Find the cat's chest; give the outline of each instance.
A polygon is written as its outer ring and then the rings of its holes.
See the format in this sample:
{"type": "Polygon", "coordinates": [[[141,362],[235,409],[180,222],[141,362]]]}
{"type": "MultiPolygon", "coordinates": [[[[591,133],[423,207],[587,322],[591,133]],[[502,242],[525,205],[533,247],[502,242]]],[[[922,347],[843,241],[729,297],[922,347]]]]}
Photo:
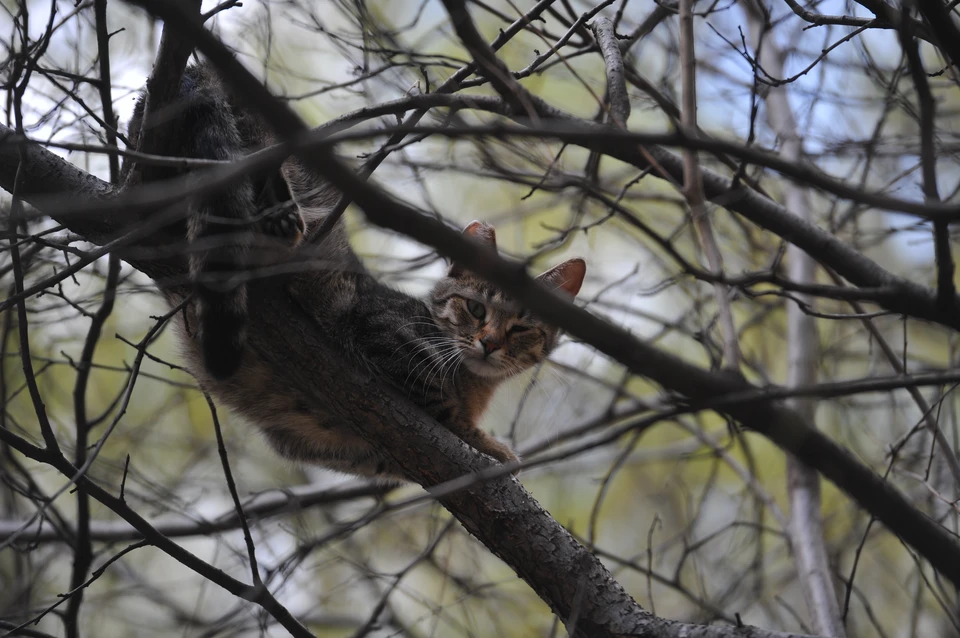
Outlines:
{"type": "Polygon", "coordinates": [[[480,379],[473,376],[458,380],[459,391],[455,399],[457,417],[462,421],[467,421],[477,427],[487,409],[496,387],[480,379]]]}

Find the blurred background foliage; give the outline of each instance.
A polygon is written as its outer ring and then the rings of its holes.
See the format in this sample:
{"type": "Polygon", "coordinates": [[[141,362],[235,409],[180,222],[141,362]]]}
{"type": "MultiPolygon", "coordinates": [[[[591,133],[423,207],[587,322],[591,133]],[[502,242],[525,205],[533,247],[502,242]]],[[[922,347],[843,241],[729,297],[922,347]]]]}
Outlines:
{"type": "MultiPolygon", "coordinates": [[[[767,441],[735,428],[713,413],[678,418],[591,448],[601,428],[562,441],[561,434],[587,422],[614,423],[656,401],[660,389],[567,337],[550,362],[500,390],[483,424],[521,450],[583,449],[523,473],[522,482],[554,517],[595,550],[639,603],[661,616],[698,622],[741,619],[768,629],[803,630],[807,613],[777,510],[786,510],[784,455],[767,441]]],[[[395,151],[373,178],[396,195],[459,226],[478,218],[495,224],[502,253],[529,260],[536,271],[574,254],[588,259],[588,279],[579,298],[590,310],[702,366],[714,366],[720,354],[712,288],[686,275],[648,236],[579,189],[588,155],[551,141],[430,138],[395,151]]],[[[564,633],[545,605],[505,565],[469,537],[436,503],[422,502],[362,520],[383,503],[370,497],[291,511],[252,522],[258,557],[274,593],[319,636],[352,636],[377,614],[372,636],[544,636],[564,633]]],[[[431,90],[468,60],[439,2],[407,0],[247,1],[212,18],[212,29],[315,126],[363,106],[431,90]]],[[[190,376],[180,369],[175,336],[166,330],[151,344],[127,402],[125,398],[137,344],[167,309],[148,279],[124,265],[117,306],[103,329],[87,394],[90,415],[104,415],[95,437],[117,420],[90,474],[118,491],[127,463],[124,497],[150,520],[211,520],[232,510],[217,452],[209,407],[190,376]]],[[[916,115],[894,32],[867,32],[839,46],[789,87],[809,158],[834,176],[918,199],[916,115]]],[[[900,543],[826,483],[823,510],[831,562],[840,593],[857,560],[847,619],[849,636],[956,635],[960,600],[900,543]]],[[[225,593],[156,550],[145,546],[117,561],[89,588],[81,617],[84,636],[284,635],[251,606],[225,593]]],[[[86,109],[100,113],[96,88],[72,76],[95,76],[97,53],[90,3],[30,1],[31,28],[41,35],[52,4],[61,20],[24,99],[26,131],[40,141],[101,144],[101,128],[86,109]]],[[[28,302],[31,351],[41,392],[61,444],[69,449],[75,423],[72,390],[90,314],[101,303],[105,259],[28,302]]],[[[714,137],[742,143],[750,133],[752,71],[740,43],[741,9],[734,3],[697,3],[707,14],[696,21],[701,127],[714,137]]],[[[912,221],[814,193],[815,216],[820,224],[893,271],[925,284],[934,283],[929,229],[912,221]]],[[[921,416],[905,391],[820,401],[818,426],[883,474],[891,445],[914,428],[921,416]]],[[[18,623],[43,610],[68,589],[71,553],[64,543],[31,543],[29,530],[0,553],[0,617],[18,623]]],[[[692,264],[700,260],[679,189],[606,157],[597,171],[596,187],[665,238],[692,264]]],[[[251,428],[222,409],[219,415],[241,497],[307,484],[323,488],[354,479],[280,460],[251,428]]],[[[747,377],[760,384],[784,382],[785,295],[775,285],[756,285],[733,301],[747,377]]],[[[124,127],[157,48],[161,26],[121,2],[109,2],[114,103],[124,127]]],[[[347,217],[353,243],[371,267],[402,289],[422,295],[446,266],[423,246],[367,226],[359,210],[347,217]]],[[[593,119],[604,91],[603,61],[573,44],[522,83],[536,95],[570,113],[593,119]]],[[[890,368],[859,321],[820,318],[821,381],[890,375],[890,368]]],[[[929,437],[922,431],[898,454],[888,478],[954,531],[958,525],[951,483],[938,462],[929,463],[929,437]]],[[[906,358],[909,371],[949,368],[957,358],[957,337],[940,328],[890,315],[874,318],[878,327],[906,358]]],[[[729,275],[768,269],[781,248],[780,239],[713,207],[712,214],[729,275]]],[[[14,312],[3,313],[3,426],[39,441],[36,415],[24,386],[14,312]]],[[[680,94],[676,18],[671,15],[630,49],[635,67],[674,103],[680,94]]],[[[809,29],[779,2],[770,8],[780,20],[772,36],[789,51],[786,71],[798,74],[851,28],[831,26],[809,29]]],[[[3,449],[2,518],[22,521],[35,513],[13,486],[27,477],[48,495],[64,487],[62,476],[3,449]]],[[[248,572],[242,534],[236,531],[178,539],[187,549],[239,578],[248,572]]],[[[938,136],[951,149],[938,164],[944,184],[957,183],[957,87],[941,76],[931,78],[939,104],[938,136]]],[[[523,69],[567,29],[548,13],[544,38],[524,31],[499,52],[511,69],[523,69]]],[[[532,3],[491,0],[471,6],[475,18],[489,40],[532,3]]],[[[631,87],[633,131],[670,132],[673,122],[647,95],[631,87]]],[[[952,387],[925,391],[950,439],[957,443],[956,398],[952,387]]],[[[38,281],[78,258],[69,252],[45,247],[30,260],[29,281],[38,281]]],[[[603,14],[623,13],[617,31],[627,35],[657,6],[651,2],[613,2],[603,14]]],[[[79,166],[108,179],[105,154],[59,151],[79,166]]],[[[75,502],[63,492],[46,513],[71,521],[75,502]]],[[[831,0],[817,4],[822,13],[868,14],[856,5],[831,0]]],[[[362,159],[384,139],[341,146],[343,157],[362,159]]],[[[17,2],[1,0],[0,33],[10,34],[17,2]]],[[[777,149],[779,142],[758,117],[755,145],[777,149]]],[[[95,568],[126,544],[98,542],[95,568]]],[[[55,615],[47,615],[35,628],[59,636],[64,630],[55,615]]],[[[816,308],[826,316],[851,312],[843,302],[820,302],[816,308]]],[[[579,15],[595,5],[571,0],[555,10],[579,15]]],[[[459,111],[463,124],[496,121],[489,114],[459,111]]],[[[762,186],[779,200],[782,182],[765,173],[762,186]]],[[[51,221],[37,221],[29,229],[64,236],[51,221]]],[[[396,503],[421,491],[407,486],[386,497],[396,503]]],[[[95,504],[94,520],[114,520],[112,513],[95,504]]],[[[729,175],[730,170],[703,154],[703,163],[729,175]]],[[[444,123],[450,112],[438,110],[429,123],[444,123]]],[[[939,60],[924,46],[929,71],[939,60]]],[[[12,280],[6,266],[1,281],[9,292],[12,280]]]]}

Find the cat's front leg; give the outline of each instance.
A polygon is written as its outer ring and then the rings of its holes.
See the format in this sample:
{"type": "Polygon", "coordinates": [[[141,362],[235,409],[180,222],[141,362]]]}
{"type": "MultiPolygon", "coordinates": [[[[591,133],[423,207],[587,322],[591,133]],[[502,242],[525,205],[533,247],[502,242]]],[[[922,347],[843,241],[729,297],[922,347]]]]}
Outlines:
{"type": "MultiPolygon", "coordinates": [[[[494,458],[503,464],[519,463],[520,460],[510,447],[500,442],[494,437],[471,423],[456,423],[447,425],[448,428],[466,443],[475,449],[494,458]]],[[[519,471],[519,466],[511,471],[515,476],[519,471]]]]}

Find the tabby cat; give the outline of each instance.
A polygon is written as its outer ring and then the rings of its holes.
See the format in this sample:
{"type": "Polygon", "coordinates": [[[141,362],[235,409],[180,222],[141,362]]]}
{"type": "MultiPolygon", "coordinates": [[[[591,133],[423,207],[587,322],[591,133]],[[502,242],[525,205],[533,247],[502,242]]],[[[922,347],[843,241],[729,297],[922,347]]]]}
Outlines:
{"type": "MultiPolygon", "coordinates": [[[[543,361],[558,342],[558,330],[523,309],[495,287],[454,263],[424,301],[380,283],[364,267],[350,247],[341,221],[319,245],[322,251],[308,272],[287,277],[288,291],[350,363],[373,370],[382,381],[393,386],[472,447],[504,463],[518,460],[511,450],[477,426],[494,391],[503,380],[543,361]]],[[[264,235],[292,248],[320,224],[337,198],[336,192],[292,158],[273,174],[255,175],[224,194],[210,198],[192,210],[184,232],[195,246],[190,257],[194,295],[180,324],[189,367],[206,390],[257,425],[278,452],[287,457],[358,475],[399,478],[401,473],[382,452],[329,416],[306,406],[244,342],[246,298],[242,272],[257,260],[250,249],[264,235]]],[[[210,67],[202,63],[185,70],[179,109],[165,116],[177,122],[180,157],[234,160],[273,142],[266,128],[248,111],[238,105],[210,67]]],[[[540,275],[541,282],[572,297],[578,293],[585,274],[585,261],[571,258],[540,275]]],[[[485,223],[473,222],[463,232],[495,252],[495,230],[485,223]]],[[[130,127],[131,144],[136,144],[143,112],[142,97],[130,127]]],[[[183,290],[166,290],[170,303],[183,302],[183,290]]]]}

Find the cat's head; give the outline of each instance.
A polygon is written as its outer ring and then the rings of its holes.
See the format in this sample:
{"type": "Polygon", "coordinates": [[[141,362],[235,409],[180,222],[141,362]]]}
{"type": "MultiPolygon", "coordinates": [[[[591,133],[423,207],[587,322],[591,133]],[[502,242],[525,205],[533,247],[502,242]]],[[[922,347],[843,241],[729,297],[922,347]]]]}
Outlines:
{"type": "MultiPolygon", "coordinates": [[[[455,343],[463,357],[464,365],[474,374],[489,378],[504,378],[518,373],[544,360],[557,343],[559,330],[522,308],[499,289],[457,264],[452,264],[447,275],[436,284],[430,298],[431,313],[436,323],[455,343]]],[[[579,292],[587,268],[583,259],[570,259],[546,271],[537,278],[543,284],[572,298],[579,292]]],[[[488,224],[476,221],[465,227],[464,234],[496,251],[495,229],[488,224]]]]}

